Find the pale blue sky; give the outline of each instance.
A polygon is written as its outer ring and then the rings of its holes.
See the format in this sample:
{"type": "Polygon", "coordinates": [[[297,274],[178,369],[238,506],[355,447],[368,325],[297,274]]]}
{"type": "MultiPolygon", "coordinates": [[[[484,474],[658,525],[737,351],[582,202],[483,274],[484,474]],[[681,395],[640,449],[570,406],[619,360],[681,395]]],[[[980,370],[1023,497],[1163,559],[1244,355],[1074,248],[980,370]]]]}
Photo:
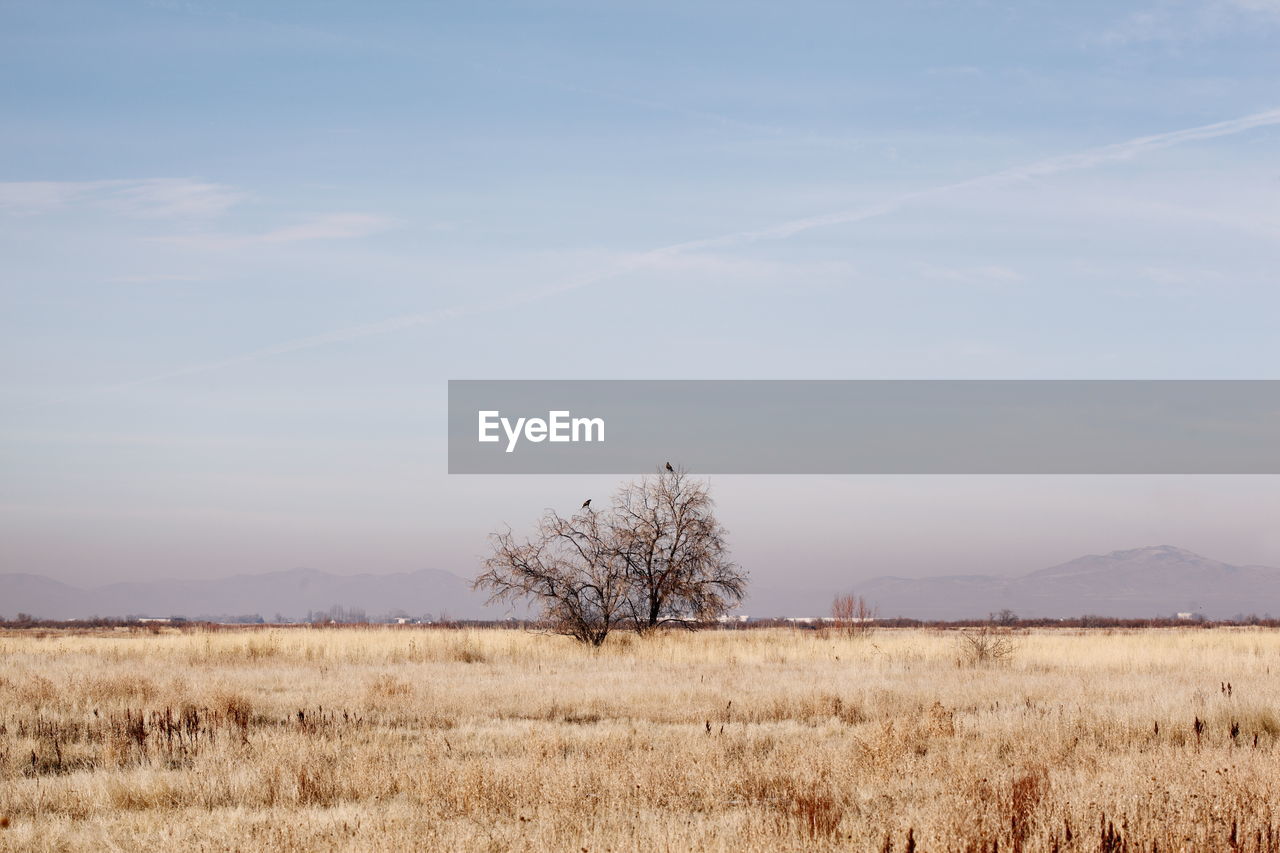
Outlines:
{"type": "MultiPolygon", "coordinates": [[[[444,472],[444,381],[457,378],[1279,378],[1280,257],[1280,3],[1270,0],[1159,3],[627,4],[175,3],[0,2],[0,568],[80,581],[264,571],[303,565],[342,573],[440,567],[470,575],[488,530],[609,493],[605,478],[449,478],[444,472]]],[[[715,486],[740,559],[763,585],[788,576],[826,589],[870,574],[1029,570],[1085,553],[1169,542],[1231,561],[1280,563],[1275,478],[720,478],[715,486]]]]}

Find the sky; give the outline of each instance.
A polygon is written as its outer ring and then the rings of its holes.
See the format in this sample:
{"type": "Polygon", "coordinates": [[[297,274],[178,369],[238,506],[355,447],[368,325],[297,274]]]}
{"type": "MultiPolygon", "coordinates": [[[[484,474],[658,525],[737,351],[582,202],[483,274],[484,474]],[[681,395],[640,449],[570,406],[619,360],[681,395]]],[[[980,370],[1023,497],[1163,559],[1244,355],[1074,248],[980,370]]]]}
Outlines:
{"type": "MultiPolygon", "coordinates": [[[[684,3],[0,2],[0,9],[0,572],[30,572],[73,583],[264,572],[304,566],[339,573],[477,569],[490,531],[610,494],[617,478],[453,476],[446,474],[445,397],[447,379],[1035,379],[1280,379],[1280,202],[1280,1],[1116,2],[684,3]]],[[[1084,554],[1170,543],[1230,562],[1280,565],[1280,484],[1275,477],[828,477],[713,477],[712,486],[737,559],[759,585],[845,589],[870,576],[1028,572],[1084,554]]]]}

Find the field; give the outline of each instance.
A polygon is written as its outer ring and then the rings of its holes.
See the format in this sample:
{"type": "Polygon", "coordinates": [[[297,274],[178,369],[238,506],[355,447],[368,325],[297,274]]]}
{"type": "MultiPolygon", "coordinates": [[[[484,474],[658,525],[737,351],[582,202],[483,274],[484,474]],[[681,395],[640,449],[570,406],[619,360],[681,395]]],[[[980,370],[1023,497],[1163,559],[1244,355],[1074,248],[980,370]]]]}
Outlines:
{"type": "Polygon", "coordinates": [[[882,629],[866,637],[781,629],[613,637],[597,651],[560,637],[515,631],[376,628],[66,632],[13,631],[0,635],[0,849],[25,850],[734,850],[1280,850],[1280,633],[1265,629],[1044,630],[1008,634],[1013,647],[1004,659],[977,661],[954,631],[882,629]]]}

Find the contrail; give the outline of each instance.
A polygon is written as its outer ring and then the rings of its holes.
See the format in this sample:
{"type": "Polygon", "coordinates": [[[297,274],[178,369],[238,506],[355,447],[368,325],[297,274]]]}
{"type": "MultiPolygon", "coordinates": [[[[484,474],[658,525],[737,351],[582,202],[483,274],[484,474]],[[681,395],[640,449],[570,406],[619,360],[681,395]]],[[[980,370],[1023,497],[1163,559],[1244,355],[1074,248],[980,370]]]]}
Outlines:
{"type": "MultiPolygon", "coordinates": [[[[988,185],[1009,183],[1071,171],[1087,169],[1108,162],[1126,160],[1152,150],[1242,133],[1256,128],[1280,124],[1280,109],[1272,109],[1229,120],[1137,138],[1064,155],[1060,155],[959,181],[906,193],[873,205],[778,223],[764,228],[740,231],[651,249],[629,257],[602,271],[593,272],[549,286],[497,299],[399,316],[288,341],[221,360],[199,363],[146,377],[95,388],[93,392],[103,393],[221,369],[266,358],[466,316],[523,306],[566,292],[596,285],[670,257],[708,249],[742,246],[770,240],[783,240],[813,229],[868,220],[892,213],[914,202],[988,185]]],[[[42,404],[66,402],[69,396],[42,404]]]]}
{"type": "Polygon", "coordinates": [[[891,213],[912,202],[987,185],[1009,183],[1066,172],[1091,168],[1106,162],[1129,159],[1148,151],[1190,142],[1237,134],[1260,127],[1280,124],[1280,109],[1272,109],[1231,120],[1148,136],[1065,155],[1061,155],[947,184],[903,194],[874,205],[779,223],[763,228],[692,241],[650,251],[654,254],[666,255],[708,248],[719,248],[787,238],[811,229],[866,220],[891,213]]]}

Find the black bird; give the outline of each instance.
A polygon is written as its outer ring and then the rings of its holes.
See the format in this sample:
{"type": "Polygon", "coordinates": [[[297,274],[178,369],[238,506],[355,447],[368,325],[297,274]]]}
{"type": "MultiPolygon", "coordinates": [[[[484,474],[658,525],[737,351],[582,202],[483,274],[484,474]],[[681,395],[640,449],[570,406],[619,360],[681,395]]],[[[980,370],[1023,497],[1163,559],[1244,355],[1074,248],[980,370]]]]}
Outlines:
{"type": "Polygon", "coordinates": [[[666,471],[670,472],[674,472],[674,468],[669,461],[665,464],[666,471]]]}
{"type": "Polygon", "coordinates": [[[582,505],[581,505],[583,509],[590,509],[591,499],[588,499],[584,501],[582,505]]]}

